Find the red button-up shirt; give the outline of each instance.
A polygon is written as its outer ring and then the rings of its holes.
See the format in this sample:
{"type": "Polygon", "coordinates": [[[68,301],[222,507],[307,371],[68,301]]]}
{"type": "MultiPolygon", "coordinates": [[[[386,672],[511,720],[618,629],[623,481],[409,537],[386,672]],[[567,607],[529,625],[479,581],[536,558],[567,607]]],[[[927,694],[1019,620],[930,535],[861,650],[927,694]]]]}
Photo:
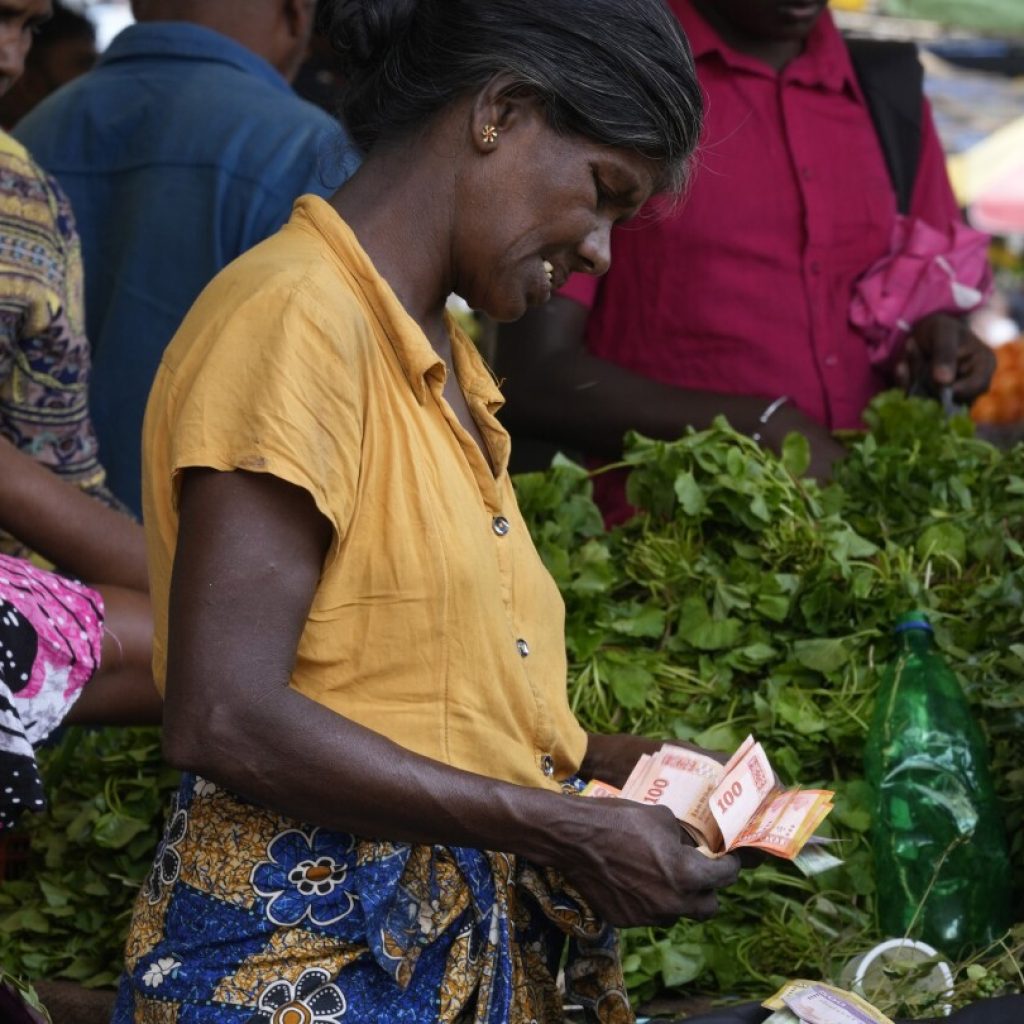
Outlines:
{"type": "MultiPolygon", "coordinates": [[[[586,341],[594,355],[678,387],[772,397],[787,395],[804,412],[831,429],[857,427],[865,404],[886,382],[869,364],[863,337],[848,323],[853,281],[887,250],[897,206],[884,157],[842,39],[828,13],[822,14],[802,54],[780,71],[727,47],[686,0],[670,0],[693,47],[699,77],[707,97],[706,126],[689,194],[674,210],[658,199],[642,216],[612,233],[612,270],[601,280],[576,276],[562,293],[592,306],[586,341]]],[[[929,109],[925,109],[921,163],[910,212],[940,226],[958,214],[929,109]]]]}

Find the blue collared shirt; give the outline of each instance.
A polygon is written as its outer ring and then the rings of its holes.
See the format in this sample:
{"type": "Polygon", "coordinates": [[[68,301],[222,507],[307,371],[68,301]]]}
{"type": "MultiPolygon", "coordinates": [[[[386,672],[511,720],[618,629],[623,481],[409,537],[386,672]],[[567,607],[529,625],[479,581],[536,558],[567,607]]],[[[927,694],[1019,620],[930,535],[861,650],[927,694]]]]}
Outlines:
{"type": "Polygon", "coordinates": [[[297,97],[283,77],[265,60],[221,34],[187,22],[153,22],[130,26],[114,40],[95,69],[52,95],[18,126],[16,136],[68,192],[77,219],[85,261],[87,329],[93,350],[92,413],[111,490],[137,511],[140,506],[141,425],[148,393],[163,352],[196,296],[223,266],[283,225],[297,196],[309,192],[327,196],[357,167],[358,157],[339,124],[321,110],[297,97]]]}

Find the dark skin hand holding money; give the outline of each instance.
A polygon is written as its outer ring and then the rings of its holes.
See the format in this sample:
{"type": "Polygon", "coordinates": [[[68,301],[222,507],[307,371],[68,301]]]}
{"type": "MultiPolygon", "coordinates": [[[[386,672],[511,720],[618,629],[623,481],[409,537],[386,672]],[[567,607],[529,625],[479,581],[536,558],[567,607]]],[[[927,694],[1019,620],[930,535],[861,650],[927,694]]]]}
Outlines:
{"type": "Polygon", "coordinates": [[[157,627],[155,674],[165,685],[164,746],[168,761],[185,772],[152,873],[136,906],[115,1024],[125,1024],[170,998],[180,1005],[271,1015],[289,1000],[318,1018],[348,1010],[359,1019],[435,1020],[473,1006],[478,1020],[554,1020],[561,1004],[553,969],[569,936],[568,995],[610,1021],[628,1010],[613,928],[707,918],[740,870],[739,858],[698,853],[669,808],[579,797],[580,779],[622,784],[640,757],[662,746],[640,737],[587,736],[568,707],[562,599],[531,543],[508,478],[508,437],[494,415],[501,398],[486,366],[444,312],[452,291],[500,322],[545,303],[572,272],[601,273],[608,267],[610,230],[656,193],[681,189],[700,130],[700,96],[685,38],[658,0],[596,0],[583,27],[570,0],[341,4],[333,28],[350,67],[344,120],[366,155],[362,168],[327,202],[306,196],[281,232],[221,273],[201,296],[168,350],[147,410],[145,508],[157,627]],[[352,964],[324,950],[363,949],[352,964]]]}

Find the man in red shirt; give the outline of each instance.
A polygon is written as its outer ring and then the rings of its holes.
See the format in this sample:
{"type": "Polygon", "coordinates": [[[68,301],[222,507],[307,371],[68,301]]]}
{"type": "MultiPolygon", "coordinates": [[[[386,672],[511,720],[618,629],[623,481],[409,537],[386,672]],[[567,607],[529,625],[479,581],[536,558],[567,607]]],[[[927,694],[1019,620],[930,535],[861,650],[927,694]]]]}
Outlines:
{"type": "MultiPolygon", "coordinates": [[[[848,321],[854,281],[887,251],[898,208],[883,152],[844,43],[822,0],[669,0],[691,41],[707,103],[705,134],[690,190],[680,203],[650,207],[637,220],[617,227],[610,237],[611,270],[603,279],[575,275],[557,297],[499,334],[498,371],[508,384],[507,422],[514,432],[615,459],[627,429],[662,438],[678,438],[686,426],[705,427],[720,412],[738,429],[777,449],[787,432],[798,429],[812,441],[812,472],[823,477],[842,450],[829,431],[860,426],[862,410],[875,393],[892,383],[871,366],[864,338],[848,321]]],[[[952,384],[954,398],[966,402],[985,390],[995,360],[958,319],[935,315],[915,326],[912,344],[935,389],[952,384]]],[[[921,155],[909,213],[941,228],[959,215],[947,178],[942,151],[926,104],[923,114],[921,155]]]]}

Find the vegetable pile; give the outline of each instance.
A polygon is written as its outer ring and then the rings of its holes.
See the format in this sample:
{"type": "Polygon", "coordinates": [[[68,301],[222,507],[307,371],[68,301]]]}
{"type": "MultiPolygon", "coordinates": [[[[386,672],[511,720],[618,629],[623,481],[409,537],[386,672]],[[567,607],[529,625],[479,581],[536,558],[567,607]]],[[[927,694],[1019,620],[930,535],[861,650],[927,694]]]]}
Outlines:
{"type": "MultiPolygon", "coordinates": [[[[630,437],[625,457],[636,519],[607,531],[591,498],[591,478],[579,467],[560,459],[549,471],[517,478],[520,502],[544,559],[566,596],[571,704],[587,728],[684,739],[729,753],[753,732],[784,780],[838,791],[829,826],[842,842],[843,867],[808,880],[781,861],[750,871],[724,896],[721,914],[707,923],[682,922],[670,930],[634,930],[625,936],[626,977],[639,1000],[677,985],[723,997],[765,998],[784,978],[817,976],[839,982],[842,965],[876,942],[873,869],[866,837],[871,812],[860,760],[879,669],[894,651],[890,630],[899,614],[917,606],[930,611],[938,644],[964,686],[988,735],[1016,868],[1015,920],[1024,921],[1024,512],[1024,446],[1003,453],[976,438],[966,416],[947,421],[936,404],[888,393],[872,403],[868,434],[848,438],[849,453],[826,488],[800,478],[808,463],[808,447],[801,437],[788,438],[780,460],[721,423],[671,444],[630,437]]],[[[64,977],[106,986],[117,972],[133,892],[146,872],[174,774],[161,767],[153,732],[89,733],[47,755],[52,812],[31,825],[33,856],[25,877],[0,889],[0,963],[29,978],[64,977]]],[[[1022,926],[1002,945],[959,969],[958,1000],[1024,988],[1022,926]]],[[[926,1002],[915,1006],[910,984],[901,986],[903,1005],[882,1008],[909,1016],[935,1012],[926,1002]]]]}
{"type": "MultiPolygon", "coordinates": [[[[589,498],[590,480],[568,462],[518,480],[521,503],[546,562],[566,596],[571,702],[586,726],[594,731],[631,731],[691,741],[729,753],[753,732],[785,781],[836,789],[833,833],[843,840],[844,866],[810,881],[779,862],[748,873],[724,899],[720,915],[706,924],[681,923],[669,932],[634,932],[627,937],[627,979],[642,998],[664,985],[758,998],[787,978],[812,975],[837,980],[842,964],[880,939],[874,918],[874,879],[868,843],[870,795],[862,779],[862,749],[880,668],[894,651],[889,631],[901,613],[919,606],[930,611],[938,645],[970,696],[989,738],[1017,871],[1018,905],[1024,878],[1024,447],[1004,453],[975,438],[966,416],[947,421],[936,404],[889,394],[876,399],[868,413],[869,434],[849,439],[849,454],[825,489],[798,477],[809,463],[806,441],[793,435],[779,460],[721,423],[671,444],[633,436],[627,444],[628,495],[641,514],[607,533],[589,498]]],[[[999,950],[1001,969],[1022,989],[1015,956],[999,950]]],[[[1002,974],[992,973],[985,984],[1002,985],[1002,974]]]]}
{"type": "Polygon", "coordinates": [[[1024,418],[1024,338],[1019,338],[996,349],[997,366],[989,390],[975,401],[971,408],[971,418],[978,424],[1003,426],[1020,423],[1024,418]]]}
{"type": "Polygon", "coordinates": [[[0,884],[0,963],[8,973],[28,981],[66,979],[94,988],[115,986],[121,966],[124,942],[135,895],[150,868],[171,791],[176,787],[179,775],[161,762],[158,729],[112,729],[99,731],[70,728],[58,746],[41,752],[40,761],[48,790],[49,810],[45,815],[24,815],[17,831],[7,834],[8,844],[24,829],[30,840],[29,857],[0,884]]]}

